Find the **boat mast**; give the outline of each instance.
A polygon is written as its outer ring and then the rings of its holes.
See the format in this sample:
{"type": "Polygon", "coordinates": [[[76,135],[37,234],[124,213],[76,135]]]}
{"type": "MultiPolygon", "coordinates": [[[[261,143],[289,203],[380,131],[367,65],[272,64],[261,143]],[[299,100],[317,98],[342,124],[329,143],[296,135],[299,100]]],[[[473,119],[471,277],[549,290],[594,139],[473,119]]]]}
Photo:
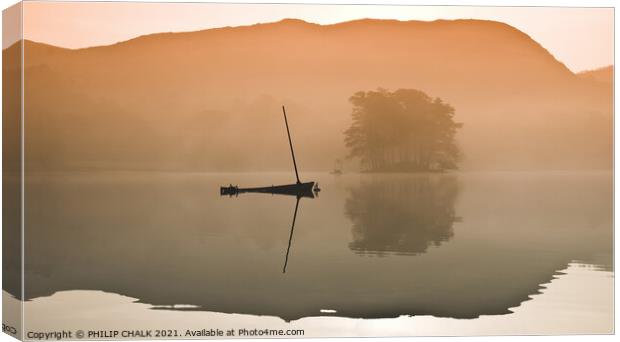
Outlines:
{"type": "Polygon", "coordinates": [[[301,184],[298,174],[294,152],[291,138],[288,124],[286,115],[285,108],[286,107],[282,106],[287,132],[290,147],[296,176],[297,182],[297,184],[301,184]]]}

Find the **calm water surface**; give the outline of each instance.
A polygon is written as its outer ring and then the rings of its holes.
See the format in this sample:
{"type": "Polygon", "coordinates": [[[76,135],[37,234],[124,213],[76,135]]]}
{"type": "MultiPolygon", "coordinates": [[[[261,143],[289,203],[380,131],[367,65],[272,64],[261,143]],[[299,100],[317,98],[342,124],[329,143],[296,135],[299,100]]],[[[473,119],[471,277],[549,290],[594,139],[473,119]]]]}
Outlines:
{"type": "MultiPolygon", "coordinates": [[[[295,197],[254,194],[225,197],[219,196],[220,185],[259,186],[294,182],[289,173],[235,174],[125,172],[30,175],[26,187],[26,298],[34,303],[58,292],[76,290],[98,290],[138,299],[133,305],[149,304],[155,310],[198,311],[274,316],[288,322],[317,315],[357,318],[391,318],[405,315],[471,319],[489,315],[509,314],[571,264],[589,265],[594,278],[597,272],[612,272],[612,174],[608,172],[471,173],[419,175],[302,174],[305,179],[318,181],[322,190],[316,199],[301,198],[293,232],[291,228],[296,202],[295,197]]],[[[603,294],[612,299],[611,287],[603,294]]]]}

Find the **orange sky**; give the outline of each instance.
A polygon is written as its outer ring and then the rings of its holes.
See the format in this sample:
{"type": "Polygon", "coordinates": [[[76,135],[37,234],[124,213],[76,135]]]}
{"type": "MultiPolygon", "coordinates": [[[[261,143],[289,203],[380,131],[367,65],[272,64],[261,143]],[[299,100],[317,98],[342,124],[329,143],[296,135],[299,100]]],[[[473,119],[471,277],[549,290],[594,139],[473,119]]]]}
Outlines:
{"type": "Polygon", "coordinates": [[[296,18],[320,24],[326,24],[362,18],[387,18],[403,20],[424,20],[472,18],[502,21],[518,28],[531,36],[575,72],[613,64],[613,8],[487,7],[461,6],[385,6],[363,5],[258,5],[181,3],[41,2],[25,2],[24,11],[24,38],[63,47],[76,48],[108,44],[155,32],[190,31],[223,26],[234,26],[276,21],[286,18],[296,18]]]}

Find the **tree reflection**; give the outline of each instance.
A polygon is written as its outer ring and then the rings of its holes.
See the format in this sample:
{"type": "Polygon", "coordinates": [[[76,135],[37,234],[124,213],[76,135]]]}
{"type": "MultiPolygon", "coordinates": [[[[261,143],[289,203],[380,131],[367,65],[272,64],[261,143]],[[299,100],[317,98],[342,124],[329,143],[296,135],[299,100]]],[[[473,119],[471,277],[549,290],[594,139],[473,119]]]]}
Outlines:
{"type": "Polygon", "coordinates": [[[453,237],[453,223],[459,220],[455,213],[454,207],[458,192],[458,182],[453,176],[430,176],[378,177],[363,182],[351,189],[345,205],[345,214],[353,223],[352,232],[353,240],[349,245],[350,249],[361,254],[376,254],[380,255],[388,253],[403,254],[415,254],[424,253],[431,244],[437,246],[453,237]]]}

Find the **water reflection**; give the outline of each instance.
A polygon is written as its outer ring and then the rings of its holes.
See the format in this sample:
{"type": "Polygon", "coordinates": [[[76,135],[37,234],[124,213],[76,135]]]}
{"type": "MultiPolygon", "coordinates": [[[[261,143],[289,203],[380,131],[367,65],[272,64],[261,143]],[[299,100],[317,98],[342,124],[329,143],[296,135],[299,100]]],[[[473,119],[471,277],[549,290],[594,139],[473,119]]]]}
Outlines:
{"type": "MultiPolygon", "coordinates": [[[[84,174],[30,176],[26,188],[25,299],[36,301],[60,291],[95,290],[120,294],[162,308],[276,316],[288,321],[304,317],[325,315],[323,309],[335,310],[338,317],[381,318],[415,315],[461,318],[506,314],[536,293],[572,260],[601,265],[606,270],[612,269],[612,180],[610,174],[577,174],[529,173],[443,176],[315,175],[324,187],[320,200],[301,199],[295,216],[292,197],[251,194],[230,199],[213,191],[227,182],[228,175],[155,173],[84,174]],[[361,249],[359,253],[383,253],[383,258],[365,258],[351,252],[352,245],[361,249]],[[285,252],[290,241],[289,260],[285,252]],[[379,221],[391,222],[382,226],[379,221]]],[[[234,176],[243,184],[276,183],[282,175],[246,174],[234,176]]]]}
{"type": "Polygon", "coordinates": [[[386,253],[407,254],[415,254],[424,253],[431,244],[437,246],[453,237],[453,223],[459,220],[455,213],[454,207],[458,192],[458,185],[455,177],[415,176],[411,177],[375,177],[351,188],[345,206],[345,214],[353,223],[352,232],[353,240],[348,247],[357,253],[369,253],[382,255],[386,253]]]}
{"type": "Polygon", "coordinates": [[[286,269],[288,264],[289,255],[291,247],[293,236],[298,209],[299,207],[300,198],[299,195],[296,199],[295,210],[294,209],[293,219],[291,227],[289,239],[287,248],[286,252],[285,261],[283,268],[282,273],[286,273],[286,269]]]}
{"type": "Polygon", "coordinates": [[[292,197],[296,197],[295,207],[293,217],[283,269],[281,273],[286,273],[295,225],[299,204],[301,198],[307,198],[314,199],[318,194],[319,190],[318,185],[314,182],[307,183],[300,183],[282,186],[274,186],[258,188],[240,188],[236,186],[230,185],[226,187],[220,187],[220,196],[238,197],[240,194],[249,193],[268,194],[275,195],[280,195],[292,197]]]}

